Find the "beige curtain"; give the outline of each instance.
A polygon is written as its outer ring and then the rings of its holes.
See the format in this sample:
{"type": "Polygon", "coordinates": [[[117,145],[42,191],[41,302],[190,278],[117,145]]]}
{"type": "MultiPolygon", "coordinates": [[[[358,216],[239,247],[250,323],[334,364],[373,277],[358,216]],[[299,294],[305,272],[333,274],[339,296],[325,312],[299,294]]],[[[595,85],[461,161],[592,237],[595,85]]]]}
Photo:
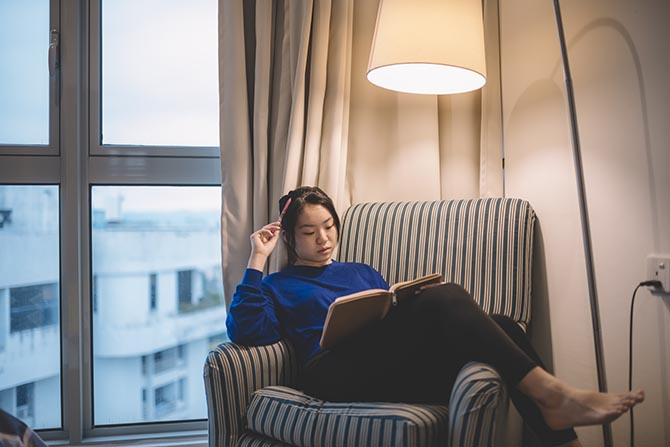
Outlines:
{"type": "MultiPolygon", "coordinates": [[[[351,203],[378,200],[412,200],[498,196],[503,195],[501,105],[498,42],[498,0],[484,1],[484,13],[488,77],[486,86],[481,91],[451,96],[429,96],[400,94],[381,89],[369,83],[365,77],[379,0],[219,0],[219,30],[222,193],[222,264],[226,294],[229,299],[244,270],[249,252],[248,234],[278,216],[277,200],[286,191],[302,184],[322,186],[334,199],[341,212],[351,203]]],[[[275,271],[282,262],[283,254],[279,249],[269,268],[275,271]]]]}
{"type": "MultiPolygon", "coordinates": [[[[219,0],[219,55],[222,193],[222,261],[224,288],[229,299],[245,268],[249,252],[249,233],[276,218],[279,212],[277,202],[283,193],[300,185],[318,185],[328,192],[342,210],[350,201],[345,182],[348,147],[348,124],[353,13],[353,0],[219,0]]],[[[272,260],[272,270],[282,263],[282,256],[278,255],[272,260]]]]}
{"type": "Polygon", "coordinates": [[[501,87],[502,82],[500,69],[501,63],[500,44],[499,39],[501,30],[499,26],[500,0],[484,0],[484,23],[488,82],[482,90],[481,113],[481,121],[480,176],[479,189],[480,197],[500,197],[505,195],[503,167],[504,145],[504,130],[502,126],[502,117],[503,103],[501,87]]]}

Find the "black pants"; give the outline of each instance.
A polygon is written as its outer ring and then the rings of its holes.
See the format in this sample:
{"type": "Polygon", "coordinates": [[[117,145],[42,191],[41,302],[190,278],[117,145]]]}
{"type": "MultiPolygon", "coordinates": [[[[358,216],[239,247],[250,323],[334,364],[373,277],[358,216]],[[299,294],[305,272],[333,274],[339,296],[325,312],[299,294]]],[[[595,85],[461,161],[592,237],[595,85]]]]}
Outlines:
{"type": "Polygon", "coordinates": [[[508,384],[511,399],[526,422],[545,445],[560,445],[577,438],[574,430],[553,431],[548,427],[535,403],[517,390],[516,385],[534,367],[543,365],[525,334],[512,319],[502,316],[489,316],[477,305],[463,288],[454,283],[427,289],[416,299],[394,308],[385,319],[370,326],[355,337],[329,350],[320,352],[306,364],[302,379],[303,389],[309,394],[325,400],[342,402],[373,401],[419,403],[448,403],[455,380],[462,367],[469,361],[481,361],[494,367],[508,384]]]}

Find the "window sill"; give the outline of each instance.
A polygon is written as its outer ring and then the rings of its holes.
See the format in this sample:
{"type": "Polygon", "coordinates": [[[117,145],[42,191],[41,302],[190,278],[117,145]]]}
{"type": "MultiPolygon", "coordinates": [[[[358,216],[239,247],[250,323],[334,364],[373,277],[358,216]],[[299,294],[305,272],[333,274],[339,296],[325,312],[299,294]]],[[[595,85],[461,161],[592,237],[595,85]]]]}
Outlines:
{"type": "Polygon", "coordinates": [[[147,435],[126,435],[106,436],[90,437],[85,439],[80,443],[69,443],[68,441],[52,440],[46,441],[49,446],[80,447],[103,446],[126,447],[187,447],[207,447],[208,443],[207,431],[200,431],[187,434],[182,432],[166,433],[151,436],[147,435]]]}

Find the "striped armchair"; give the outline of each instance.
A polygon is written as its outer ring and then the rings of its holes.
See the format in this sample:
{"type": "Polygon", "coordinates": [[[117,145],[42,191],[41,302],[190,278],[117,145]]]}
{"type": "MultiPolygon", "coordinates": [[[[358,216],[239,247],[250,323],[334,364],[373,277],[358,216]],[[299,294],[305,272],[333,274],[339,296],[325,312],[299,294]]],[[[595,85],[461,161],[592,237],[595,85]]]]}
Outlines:
{"type": "MultiPolygon", "coordinates": [[[[503,381],[494,369],[482,363],[472,362],[464,366],[458,377],[448,405],[426,405],[387,403],[334,403],[321,401],[294,389],[299,369],[293,348],[285,340],[270,346],[249,347],[228,343],[221,344],[208,355],[204,369],[209,418],[209,446],[293,446],[316,447],[354,446],[474,446],[515,445],[506,438],[508,398],[503,381]]],[[[508,315],[525,329],[530,321],[530,292],[534,212],[526,200],[498,198],[426,202],[372,203],[353,205],[344,215],[340,241],[339,260],[366,262],[379,270],[390,284],[434,272],[440,272],[446,281],[460,283],[487,312],[508,315]]]]}

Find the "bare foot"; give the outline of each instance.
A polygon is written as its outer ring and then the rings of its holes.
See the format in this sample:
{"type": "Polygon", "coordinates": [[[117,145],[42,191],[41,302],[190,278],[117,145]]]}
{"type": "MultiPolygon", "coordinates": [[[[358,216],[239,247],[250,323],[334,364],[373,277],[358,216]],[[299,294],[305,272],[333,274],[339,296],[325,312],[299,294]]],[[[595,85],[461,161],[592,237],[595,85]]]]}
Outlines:
{"type": "Polygon", "coordinates": [[[594,391],[578,389],[568,385],[539,368],[534,368],[519,384],[519,389],[536,402],[544,417],[545,421],[550,428],[557,430],[578,426],[597,425],[613,421],[634,406],[644,400],[644,391],[620,393],[602,393],[594,391]]]}

